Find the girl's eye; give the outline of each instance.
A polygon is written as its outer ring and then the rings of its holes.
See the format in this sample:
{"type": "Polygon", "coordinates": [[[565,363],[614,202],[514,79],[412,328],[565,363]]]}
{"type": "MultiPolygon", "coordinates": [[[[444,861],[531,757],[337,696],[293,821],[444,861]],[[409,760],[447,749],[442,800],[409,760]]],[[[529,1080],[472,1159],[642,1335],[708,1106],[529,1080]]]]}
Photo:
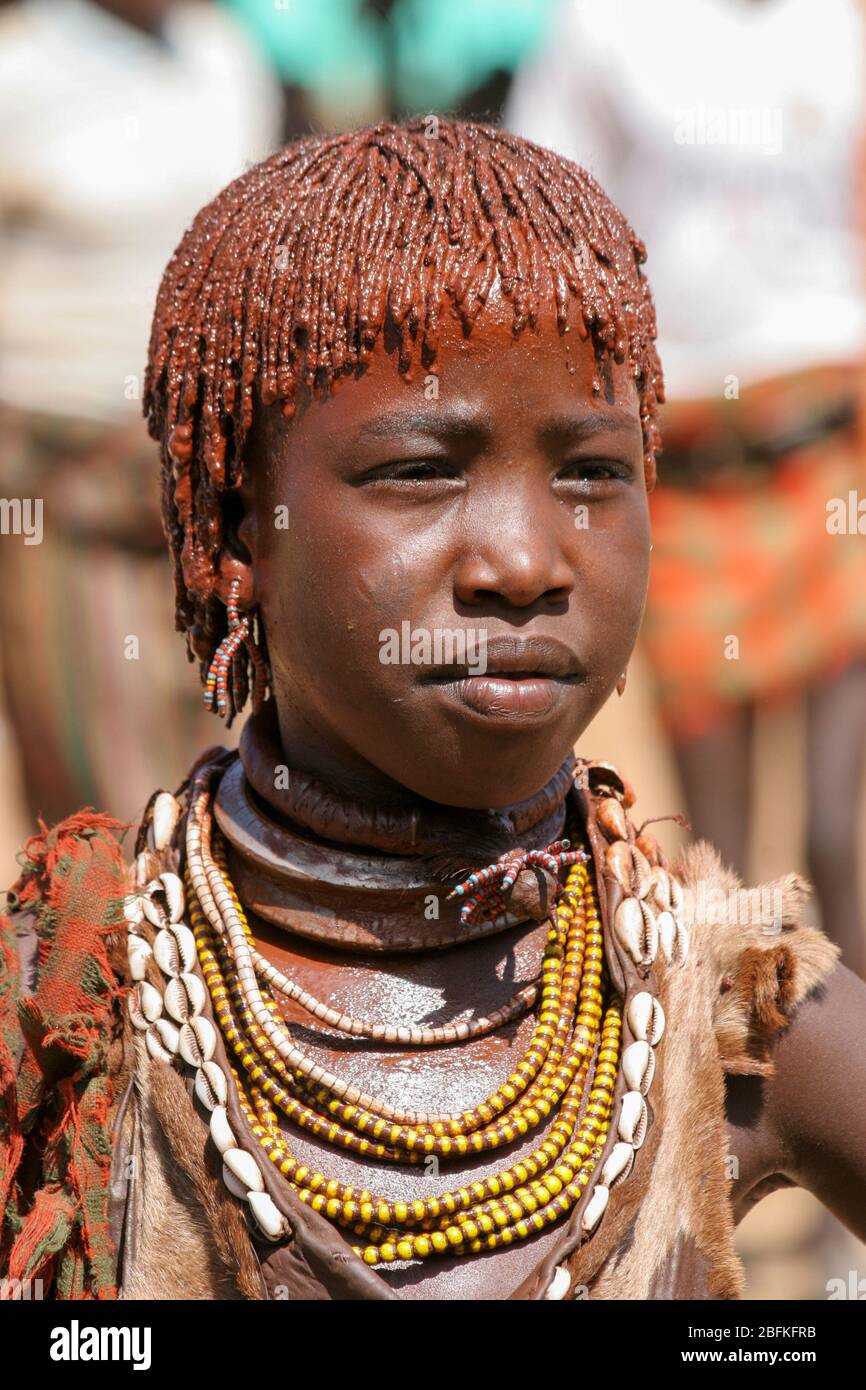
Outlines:
{"type": "Polygon", "coordinates": [[[563,481],[583,483],[606,482],[612,480],[631,481],[633,474],[630,464],[617,460],[598,460],[588,459],[577,461],[561,470],[557,477],[563,481]]]}
{"type": "Polygon", "coordinates": [[[445,461],[423,459],[402,461],[381,466],[361,479],[362,484],[385,483],[393,482],[411,484],[432,481],[449,481],[455,478],[455,473],[445,461]]]}

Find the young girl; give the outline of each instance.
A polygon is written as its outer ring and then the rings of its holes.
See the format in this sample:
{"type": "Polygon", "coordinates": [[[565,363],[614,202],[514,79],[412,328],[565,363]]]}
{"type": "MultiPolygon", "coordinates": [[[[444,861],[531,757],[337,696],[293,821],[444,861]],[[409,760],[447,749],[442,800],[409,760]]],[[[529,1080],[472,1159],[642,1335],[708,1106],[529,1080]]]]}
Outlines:
{"type": "Polygon", "coordinates": [[[153,323],[145,409],[162,450],[164,511],[178,594],[177,623],[202,668],[206,701],[228,720],[252,698],[239,756],[216,747],[199,757],[182,789],[151,798],[126,879],[111,822],[87,812],[29,842],[4,935],[3,1257],[14,1278],[45,1277],[60,1297],[239,1298],[735,1298],[742,1288],[733,1224],[761,1196],[786,1183],[806,1185],[856,1233],[865,1234],[864,986],[836,962],[836,947],[801,921],[808,886],[794,875],[747,893],[704,841],[669,866],[627,780],[609,763],[572,756],[576,739],[624,676],[644,608],[661,379],[643,247],[592,179],[573,164],[501,131],[433,119],[299,142],[242,176],[199,215],[166,270],[153,323]]]}

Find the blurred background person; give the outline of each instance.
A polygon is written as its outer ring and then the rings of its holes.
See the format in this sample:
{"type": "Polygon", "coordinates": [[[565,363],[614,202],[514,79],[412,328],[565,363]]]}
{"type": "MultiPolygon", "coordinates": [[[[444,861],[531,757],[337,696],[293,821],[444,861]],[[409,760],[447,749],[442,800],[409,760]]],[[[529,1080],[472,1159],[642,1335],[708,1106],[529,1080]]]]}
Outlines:
{"type": "Polygon", "coordinates": [[[261,158],[280,141],[281,104],[278,88],[241,27],[217,5],[166,0],[26,0],[0,9],[0,486],[4,499],[42,499],[41,543],[13,534],[0,535],[0,656],[11,757],[19,761],[29,824],[39,814],[50,823],[89,803],[129,820],[139,813],[155,783],[171,787],[185,774],[191,747],[216,736],[165,621],[174,601],[158,510],[158,459],[141,420],[141,383],[154,297],[164,265],[194,212],[245,166],[261,158]]]}
{"type": "Polygon", "coordinates": [[[858,872],[858,818],[866,741],[866,535],[850,524],[849,493],[866,499],[866,467],[858,420],[864,346],[863,249],[855,212],[863,133],[863,41],[860,8],[853,0],[829,0],[817,10],[808,0],[587,0],[559,7],[546,46],[516,80],[506,112],[506,125],[585,164],[623,209],[649,248],[668,404],[663,412],[659,488],[651,500],[654,548],[644,639],[661,716],[673,744],[694,834],[708,836],[742,877],[748,876],[753,733],[756,709],[776,709],[800,694],[806,701],[806,868],[815,886],[825,931],[840,943],[848,967],[866,976],[866,951],[858,872]],[[846,522],[833,524],[834,499],[845,502],[846,522]]]}
{"type": "Polygon", "coordinates": [[[286,137],[312,129],[335,131],[375,121],[434,111],[497,122],[513,73],[543,39],[553,0],[361,0],[223,0],[226,5],[247,26],[280,79],[286,98],[286,137]]]}

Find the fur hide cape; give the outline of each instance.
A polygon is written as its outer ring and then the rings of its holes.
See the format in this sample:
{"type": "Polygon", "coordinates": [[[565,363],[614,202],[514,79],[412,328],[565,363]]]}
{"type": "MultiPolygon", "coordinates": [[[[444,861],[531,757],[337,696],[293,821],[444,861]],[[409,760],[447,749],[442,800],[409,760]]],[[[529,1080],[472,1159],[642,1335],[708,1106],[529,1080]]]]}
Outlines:
{"type": "MultiPolygon", "coordinates": [[[[742,1296],[742,1268],[734,1247],[729,1145],[725,1113],[725,1074],[772,1075],[772,1042],[788,1025],[798,1004],[831,972],[839,949],[803,919],[810,886],[795,873],[747,892],[707,842],[693,843],[673,866],[689,903],[691,947],[685,966],[658,966],[659,994],[667,1018],[659,1076],[652,1092],[653,1122],[632,1176],[613,1190],[605,1219],[590,1239],[567,1228],[559,1245],[513,1297],[544,1298],[555,1265],[565,1266],[571,1277],[570,1296],[614,1299],[735,1298],[742,1296]]],[[[253,1242],[240,1204],[222,1186],[219,1161],[191,1098],[190,1087],[172,1067],[151,1060],[140,1039],[128,1037],[126,1093],[117,1113],[113,1195],[118,1216],[121,1297],[153,1299],[255,1299],[273,1296],[278,1266],[283,1286],[289,1269],[291,1297],[321,1299],[342,1296],[319,1275],[308,1250],[323,1237],[324,1219],[301,1207],[293,1237],[275,1254],[253,1242]],[[136,1177],[124,1189],[123,1169],[136,1177]]]]}
{"type": "Polygon", "coordinates": [[[623,1186],[623,1196],[635,1207],[613,1247],[592,1284],[592,1297],[626,1299],[682,1297],[741,1298],[744,1273],[733,1243],[734,1221],[729,1197],[731,1159],[725,1112],[724,1074],[773,1075],[772,1042],[787,1027],[798,1004],[832,971],[840,951],[821,931],[804,924],[804,910],[811,891],[805,879],[794,873],[747,891],[737,876],[722,866],[718,853],[707,841],[697,841],[672,866],[693,908],[690,956],[684,968],[662,970],[660,996],[666,1015],[665,1055],[660,1088],[654,1090],[653,1163],[640,1190],[623,1186]],[[753,909],[756,902],[771,908],[769,919],[753,909]]]}

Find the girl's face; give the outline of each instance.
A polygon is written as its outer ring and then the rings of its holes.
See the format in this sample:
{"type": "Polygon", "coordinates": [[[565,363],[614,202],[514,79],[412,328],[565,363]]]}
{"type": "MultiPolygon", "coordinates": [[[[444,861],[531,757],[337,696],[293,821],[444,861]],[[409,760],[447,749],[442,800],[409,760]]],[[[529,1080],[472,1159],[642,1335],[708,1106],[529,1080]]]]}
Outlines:
{"type": "Polygon", "coordinates": [[[551,310],[537,328],[513,338],[511,308],[494,297],[467,338],[454,318],[444,322],[436,377],[417,367],[412,383],[397,374],[392,343],[378,342],[368,371],[324,399],[303,401],[291,422],[277,408],[261,411],[250,443],[236,558],[226,560],[222,579],[240,574],[242,603],[258,603],[266,632],[282,739],[289,765],[313,772],[348,790],[392,798],[401,787],[438,802],[476,809],[506,806],[530,796],[549,779],[610,694],[632,651],[644,606],[649,554],[648,514],[637,393],[627,367],[603,366],[603,395],[593,397],[594,352],[575,330],[560,336],[551,310]]]}

